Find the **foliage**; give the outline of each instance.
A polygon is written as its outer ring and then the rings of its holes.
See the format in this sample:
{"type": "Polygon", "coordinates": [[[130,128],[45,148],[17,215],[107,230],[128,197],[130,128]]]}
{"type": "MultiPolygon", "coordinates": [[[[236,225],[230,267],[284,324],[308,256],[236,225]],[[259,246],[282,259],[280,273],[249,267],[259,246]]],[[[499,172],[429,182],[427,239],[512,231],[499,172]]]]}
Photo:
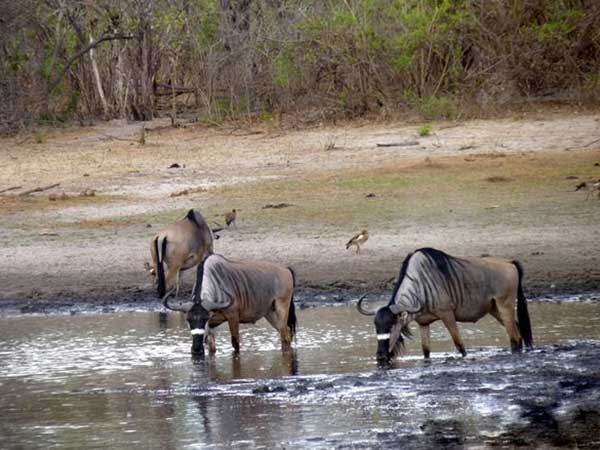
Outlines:
{"type": "Polygon", "coordinates": [[[431,134],[432,128],[430,124],[425,124],[421,126],[420,126],[418,130],[417,129],[419,136],[424,137],[430,136],[431,134]]]}
{"type": "Polygon", "coordinates": [[[35,129],[33,134],[35,142],[39,144],[45,143],[47,140],[47,133],[48,135],[47,129],[42,127],[39,127],[35,129]]]}
{"type": "Polygon", "coordinates": [[[83,2],[24,0],[0,4],[3,21],[0,37],[0,96],[7,108],[0,115],[0,131],[35,122],[42,115],[83,118],[110,117],[150,118],[159,110],[193,109],[214,121],[245,116],[260,117],[263,113],[320,111],[319,117],[336,116],[354,117],[369,113],[386,113],[408,109],[419,112],[427,121],[464,115],[463,104],[478,107],[565,93],[597,100],[600,53],[600,7],[584,0],[329,0],[318,2],[310,0],[154,0],[83,2]],[[116,36],[77,56],[94,38],[116,36]],[[93,71],[92,56],[99,67],[100,90],[93,71]]]}

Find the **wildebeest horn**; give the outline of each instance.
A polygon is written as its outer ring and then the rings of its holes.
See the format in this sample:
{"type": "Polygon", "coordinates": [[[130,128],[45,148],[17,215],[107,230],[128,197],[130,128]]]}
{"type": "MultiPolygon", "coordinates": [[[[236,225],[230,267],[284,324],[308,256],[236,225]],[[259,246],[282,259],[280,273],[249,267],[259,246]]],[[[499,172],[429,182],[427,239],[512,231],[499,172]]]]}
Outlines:
{"type": "Polygon", "coordinates": [[[189,302],[181,303],[177,305],[173,305],[169,303],[169,297],[172,296],[175,291],[175,288],[172,288],[163,298],[163,304],[166,308],[174,311],[187,312],[193,307],[193,302],[189,302]]]}
{"type": "Polygon", "coordinates": [[[357,304],[357,308],[360,313],[364,315],[371,316],[375,315],[376,313],[376,311],[371,311],[363,309],[362,304],[363,300],[367,297],[368,294],[364,294],[359,300],[357,304]]]}

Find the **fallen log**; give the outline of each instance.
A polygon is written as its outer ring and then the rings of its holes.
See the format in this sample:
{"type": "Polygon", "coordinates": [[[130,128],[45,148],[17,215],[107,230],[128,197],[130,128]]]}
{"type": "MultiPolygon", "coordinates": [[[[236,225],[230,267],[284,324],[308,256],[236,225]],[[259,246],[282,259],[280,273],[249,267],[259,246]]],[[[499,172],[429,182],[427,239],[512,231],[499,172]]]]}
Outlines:
{"type": "Polygon", "coordinates": [[[383,143],[376,143],[377,147],[399,147],[412,146],[419,145],[419,141],[405,141],[401,142],[383,143]]]}
{"type": "Polygon", "coordinates": [[[0,190],[0,194],[10,191],[20,189],[23,187],[21,186],[14,186],[0,190]]]}
{"type": "Polygon", "coordinates": [[[18,195],[20,196],[24,196],[37,192],[42,192],[51,189],[60,185],[60,183],[55,183],[53,184],[41,187],[37,187],[23,192],[18,195]]]}

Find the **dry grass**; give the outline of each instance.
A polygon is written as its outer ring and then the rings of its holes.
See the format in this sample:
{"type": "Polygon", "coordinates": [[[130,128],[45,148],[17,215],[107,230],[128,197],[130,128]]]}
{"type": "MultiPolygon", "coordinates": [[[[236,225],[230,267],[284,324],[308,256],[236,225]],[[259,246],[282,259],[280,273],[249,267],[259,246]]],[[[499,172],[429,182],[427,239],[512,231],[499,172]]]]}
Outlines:
{"type": "Polygon", "coordinates": [[[547,209],[549,213],[559,207],[570,214],[584,207],[572,195],[571,182],[565,177],[575,174],[582,178],[589,177],[598,170],[593,164],[598,158],[597,153],[558,153],[542,155],[505,155],[501,158],[477,158],[474,162],[465,163],[462,157],[439,158],[429,163],[418,163],[408,167],[402,164],[386,164],[376,169],[344,172],[325,172],[320,174],[218,189],[203,199],[210,204],[226,201],[244,208],[240,220],[258,227],[277,227],[287,225],[300,228],[311,224],[315,227],[349,226],[358,227],[368,223],[392,228],[400,223],[427,223],[443,221],[470,220],[483,224],[494,223],[499,216],[547,209]],[[265,210],[263,205],[282,202],[292,203],[297,207],[281,210],[265,210]],[[490,205],[500,205],[497,211],[489,211],[490,205]],[[370,193],[376,194],[374,198],[365,198],[370,193]]]}

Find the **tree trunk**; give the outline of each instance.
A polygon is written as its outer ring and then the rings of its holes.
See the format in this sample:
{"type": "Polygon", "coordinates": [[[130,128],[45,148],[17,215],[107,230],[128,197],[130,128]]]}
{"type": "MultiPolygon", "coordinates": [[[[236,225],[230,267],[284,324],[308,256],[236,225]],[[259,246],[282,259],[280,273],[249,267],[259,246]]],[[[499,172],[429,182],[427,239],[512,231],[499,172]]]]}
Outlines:
{"type": "Polygon", "coordinates": [[[229,51],[233,49],[237,49],[239,44],[244,41],[248,34],[250,26],[250,14],[251,0],[220,0],[220,11],[221,15],[220,26],[220,36],[225,49],[229,51]]]}
{"type": "MultiPolygon", "coordinates": [[[[97,90],[102,106],[105,117],[109,117],[109,109],[104,93],[101,80],[100,75],[95,56],[95,49],[91,48],[89,52],[91,63],[97,90]]],[[[94,39],[90,35],[90,44],[94,43],[94,39]]]]}

